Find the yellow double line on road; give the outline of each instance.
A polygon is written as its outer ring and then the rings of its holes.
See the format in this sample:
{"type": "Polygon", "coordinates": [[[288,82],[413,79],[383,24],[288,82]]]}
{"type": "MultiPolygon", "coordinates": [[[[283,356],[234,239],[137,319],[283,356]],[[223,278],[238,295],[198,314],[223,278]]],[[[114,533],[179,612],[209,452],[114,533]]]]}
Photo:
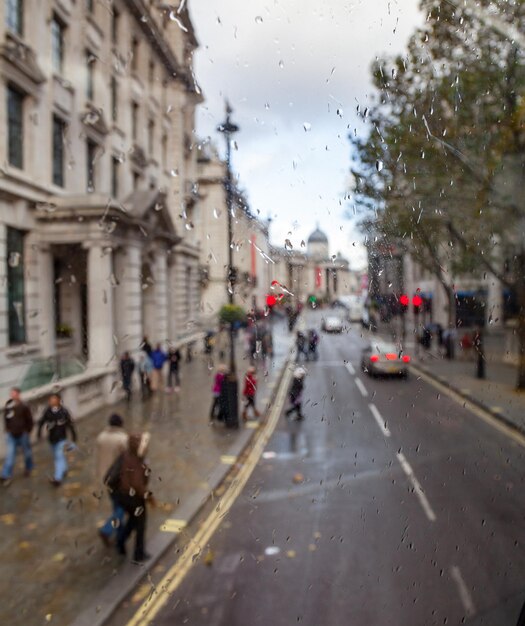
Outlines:
{"type": "Polygon", "coordinates": [[[146,626],[151,623],[181,583],[198,558],[242,491],[256,466],[264,449],[278,422],[292,374],[292,370],[286,365],[277,395],[268,420],[262,428],[252,449],[249,453],[244,464],[229,486],[217,505],[198,531],[185,548],[176,563],[171,567],[157,587],[141,606],[126,626],[146,626]]]}

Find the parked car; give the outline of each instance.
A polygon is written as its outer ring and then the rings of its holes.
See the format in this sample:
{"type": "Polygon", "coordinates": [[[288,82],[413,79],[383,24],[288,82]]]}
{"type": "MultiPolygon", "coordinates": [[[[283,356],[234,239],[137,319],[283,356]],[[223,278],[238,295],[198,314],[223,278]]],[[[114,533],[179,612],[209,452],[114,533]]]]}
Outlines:
{"type": "Polygon", "coordinates": [[[322,322],[322,330],[328,333],[341,333],[343,330],[343,322],[340,317],[334,316],[329,316],[324,318],[322,322]]]}
{"type": "Polygon", "coordinates": [[[384,375],[398,375],[407,378],[409,371],[410,355],[400,353],[400,352],[394,343],[379,341],[373,341],[362,350],[361,365],[361,369],[371,376],[384,375]]]}

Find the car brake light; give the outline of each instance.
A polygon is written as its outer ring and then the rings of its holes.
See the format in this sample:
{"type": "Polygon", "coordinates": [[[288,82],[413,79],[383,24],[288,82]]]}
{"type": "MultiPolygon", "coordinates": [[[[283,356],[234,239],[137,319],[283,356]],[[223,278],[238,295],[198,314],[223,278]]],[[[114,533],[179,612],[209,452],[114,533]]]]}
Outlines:
{"type": "Polygon", "coordinates": [[[406,355],[405,354],[402,358],[403,362],[408,363],[410,362],[410,356],[406,355]]]}
{"type": "Polygon", "coordinates": [[[370,357],[370,361],[374,363],[378,361],[379,360],[379,356],[377,355],[373,355],[370,357]]]}
{"type": "Polygon", "coordinates": [[[385,355],[387,360],[397,360],[397,354],[393,353],[388,353],[385,355]]]}

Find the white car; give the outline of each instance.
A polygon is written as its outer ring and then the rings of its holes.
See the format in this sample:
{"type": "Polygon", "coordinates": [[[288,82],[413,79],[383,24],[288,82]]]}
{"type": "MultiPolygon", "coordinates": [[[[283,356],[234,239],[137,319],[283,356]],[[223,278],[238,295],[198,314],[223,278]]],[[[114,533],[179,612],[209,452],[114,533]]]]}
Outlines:
{"type": "Polygon", "coordinates": [[[322,328],[325,332],[334,333],[341,333],[343,330],[343,323],[340,317],[334,316],[329,316],[324,318],[322,322],[322,328]]]}
{"type": "Polygon", "coordinates": [[[362,350],[361,369],[371,376],[384,375],[399,375],[407,379],[409,371],[410,356],[406,354],[401,353],[394,343],[378,340],[374,340],[362,350]]]}

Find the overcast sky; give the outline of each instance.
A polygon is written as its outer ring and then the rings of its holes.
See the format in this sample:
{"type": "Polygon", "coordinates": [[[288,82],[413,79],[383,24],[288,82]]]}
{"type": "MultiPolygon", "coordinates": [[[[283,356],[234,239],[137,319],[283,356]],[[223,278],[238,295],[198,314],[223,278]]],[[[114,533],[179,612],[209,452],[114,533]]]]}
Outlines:
{"type": "Polygon", "coordinates": [[[348,181],[350,150],[347,136],[356,126],[356,106],[366,107],[370,91],[370,65],[376,56],[401,52],[414,29],[423,21],[416,0],[190,0],[189,7],[200,44],[195,60],[196,75],[206,99],[199,112],[197,130],[201,136],[217,137],[216,126],[224,117],[224,98],[228,97],[234,109],[233,119],[242,129],[236,138],[239,149],[233,152],[233,168],[248,196],[252,209],[263,217],[272,216],[272,242],[282,246],[289,237],[296,248],[318,224],[329,236],[332,254],[340,251],[350,259],[352,268],[364,267],[366,257],[361,242],[362,237],[344,215],[348,205],[343,198],[348,181]]]}

